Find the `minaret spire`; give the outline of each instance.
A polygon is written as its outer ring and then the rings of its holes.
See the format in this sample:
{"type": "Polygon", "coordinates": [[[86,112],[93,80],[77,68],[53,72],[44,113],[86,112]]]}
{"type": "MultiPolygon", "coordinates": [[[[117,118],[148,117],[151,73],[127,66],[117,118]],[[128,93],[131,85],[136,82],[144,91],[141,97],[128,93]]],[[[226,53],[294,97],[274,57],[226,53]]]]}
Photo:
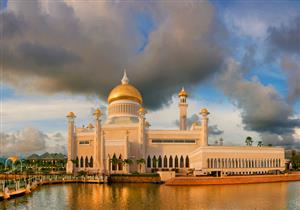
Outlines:
{"type": "Polygon", "coordinates": [[[129,82],[129,80],[126,73],[126,69],[124,69],[124,74],[122,80],[121,79],[122,84],[128,84],[129,82]]]}

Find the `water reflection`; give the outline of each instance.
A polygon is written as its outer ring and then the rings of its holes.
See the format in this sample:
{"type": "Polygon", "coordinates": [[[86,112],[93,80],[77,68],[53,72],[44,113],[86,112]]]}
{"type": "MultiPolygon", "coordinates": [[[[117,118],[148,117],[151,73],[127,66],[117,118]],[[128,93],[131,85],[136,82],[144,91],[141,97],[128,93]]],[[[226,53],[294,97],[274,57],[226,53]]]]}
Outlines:
{"type": "Polygon", "coordinates": [[[260,184],[238,185],[187,187],[170,187],[162,185],[142,184],[119,184],[107,185],[85,184],[69,184],[61,185],[43,186],[32,194],[12,200],[0,202],[0,209],[40,209],[44,210],[61,209],[80,209],[84,210],[101,209],[175,209],[272,209],[300,209],[300,182],[292,182],[288,183],[278,183],[260,184]]]}

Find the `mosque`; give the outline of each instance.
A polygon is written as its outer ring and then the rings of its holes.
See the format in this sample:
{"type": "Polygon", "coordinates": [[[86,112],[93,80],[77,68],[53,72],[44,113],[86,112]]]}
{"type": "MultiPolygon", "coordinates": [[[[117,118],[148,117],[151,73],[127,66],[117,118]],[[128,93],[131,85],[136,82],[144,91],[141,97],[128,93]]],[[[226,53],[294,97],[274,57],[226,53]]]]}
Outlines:
{"type": "Polygon", "coordinates": [[[208,120],[209,113],[208,109],[204,108],[200,110],[201,124],[194,123],[191,127],[187,127],[188,93],[182,88],[178,95],[179,101],[178,105],[179,111],[179,128],[175,130],[169,130],[151,129],[150,124],[146,119],[146,111],[143,107],[143,99],[141,93],[130,83],[125,71],[124,75],[119,85],[112,89],[108,97],[108,108],[107,119],[102,124],[101,119],[101,110],[98,108],[93,114],[94,118],[94,122],[85,127],[76,127],[74,121],[76,116],[73,112],[69,112],[67,116],[68,122],[68,142],[67,173],[76,173],[79,171],[85,171],[91,174],[128,173],[136,172],[175,171],[178,173],[184,173],[193,172],[200,175],[257,174],[261,174],[279,172],[285,170],[284,155],[284,149],[276,147],[236,146],[208,145],[208,120]]]}

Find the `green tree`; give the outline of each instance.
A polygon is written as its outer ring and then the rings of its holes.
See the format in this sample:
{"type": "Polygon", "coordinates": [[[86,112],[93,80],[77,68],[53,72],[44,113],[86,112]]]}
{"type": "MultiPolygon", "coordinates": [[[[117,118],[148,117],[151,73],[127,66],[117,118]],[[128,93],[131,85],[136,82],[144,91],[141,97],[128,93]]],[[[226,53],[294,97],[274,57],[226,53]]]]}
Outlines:
{"type": "Polygon", "coordinates": [[[294,155],[291,159],[291,161],[293,169],[297,169],[300,168],[300,154],[298,155],[294,155]]]}
{"type": "Polygon", "coordinates": [[[109,168],[113,169],[114,167],[118,167],[117,166],[119,162],[120,161],[116,158],[115,154],[111,160],[110,158],[111,167],[109,168]]]}
{"type": "Polygon", "coordinates": [[[262,141],[258,141],[257,147],[258,145],[258,147],[262,147],[263,146],[263,142],[262,141]]]}
{"type": "Polygon", "coordinates": [[[143,158],[139,158],[141,159],[137,159],[136,161],[137,165],[138,163],[139,169],[140,174],[142,170],[142,165],[146,164],[145,163],[145,159],[143,158]]]}
{"type": "Polygon", "coordinates": [[[253,137],[248,136],[245,141],[246,145],[248,146],[252,146],[253,141],[252,138],[253,137]]]}

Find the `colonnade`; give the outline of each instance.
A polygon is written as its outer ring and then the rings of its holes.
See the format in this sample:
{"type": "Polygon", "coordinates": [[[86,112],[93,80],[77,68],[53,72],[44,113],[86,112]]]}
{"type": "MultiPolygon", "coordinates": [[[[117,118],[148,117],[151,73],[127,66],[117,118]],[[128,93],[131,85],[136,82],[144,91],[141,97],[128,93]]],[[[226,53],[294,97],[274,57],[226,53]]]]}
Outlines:
{"type": "Polygon", "coordinates": [[[157,156],[152,156],[148,155],[146,163],[147,164],[147,168],[188,168],[190,167],[190,163],[188,155],[184,157],[183,155],[179,156],[179,155],[172,156],[172,155],[168,157],[166,155],[162,156],[161,155],[157,156]]]}
{"type": "Polygon", "coordinates": [[[93,162],[94,162],[93,158],[92,156],[88,157],[88,156],[83,157],[85,156],[80,156],[80,159],[77,155],[75,162],[75,167],[78,168],[93,168],[94,164],[93,162]]]}
{"type": "Polygon", "coordinates": [[[281,167],[281,159],[253,159],[235,158],[208,158],[207,161],[207,168],[254,168],[274,168],[281,167]]]}
{"type": "Polygon", "coordinates": [[[122,113],[126,113],[134,115],[137,115],[139,107],[137,104],[131,103],[115,103],[117,104],[113,104],[109,105],[108,110],[109,115],[119,114],[122,113]]]}

